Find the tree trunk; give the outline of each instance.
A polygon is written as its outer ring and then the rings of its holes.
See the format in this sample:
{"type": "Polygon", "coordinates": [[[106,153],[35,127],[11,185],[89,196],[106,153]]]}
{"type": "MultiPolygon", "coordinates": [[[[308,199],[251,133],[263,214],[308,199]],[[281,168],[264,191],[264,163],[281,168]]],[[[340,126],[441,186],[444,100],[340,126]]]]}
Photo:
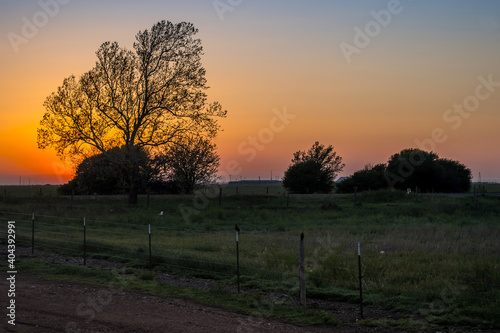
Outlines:
{"type": "Polygon", "coordinates": [[[136,205],[138,202],[138,183],[137,179],[133,179],[133,177],[131,177],[129,186],[128,203],[131,205],[136,205]]]}
{"type": "Polygon", "coordinates": [[[129,184],[129,188],[128,203],[131,205],[136,205],[138,202],[138,196],[140,180],[140,175],[139,166],[136,161],[135,157],[135,155],[133,160],[132,158],[130,169],[128,170],[129,184]]]}

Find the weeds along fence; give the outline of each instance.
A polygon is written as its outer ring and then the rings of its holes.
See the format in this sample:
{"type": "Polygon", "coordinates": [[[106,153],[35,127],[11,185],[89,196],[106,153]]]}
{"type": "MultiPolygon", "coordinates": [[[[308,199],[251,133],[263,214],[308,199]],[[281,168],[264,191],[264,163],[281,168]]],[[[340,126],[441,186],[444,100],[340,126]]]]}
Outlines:
{"type": "MultiPolygon", "coordinates": [[[[359,276],[362,276],[363,299],[365,303],[380,303],[390,307],[417,311],[423,315],[456,317],[472,323],[479,321],[500,324],[498,317],[500,310],[500,265],[498,248],[483,248],[481,253],[461,252],[459,248],[454,251],[411,251],[391,246],[390,242],[368,241],[361,242],[362,270],[360,275],[358,268],[358,239],[351,235],[333,235],[319,230],[306,232],[304,237],[305,259],[304,266],[308,298],[343,300],[355,303],[359,301],[359,276]]],[[[34,252],[46,250],[81,259],[81,264],[92,264],[91,259],[104,259],[122,263],[128,267],[140,269],[154,268],[155,273],[160,273],[212,279],[236,285],[237,281],[236,242],[234,229],[220,232],[196,231],[169,228],[161,225],[133,224],[86,219],[75,218],[4,212],[0,212],[0,218],[4,221],[16,221],[16,245],[30,248],[34,252]]],[[[299,252],[300,234],[287,232],[243,232],[239,232],[239,271],[241,287],[284,293],[293,297],[299,297],[299,252]]],[[[7,244],[7,227],[0,229],[1,244],[7,244]]]]}

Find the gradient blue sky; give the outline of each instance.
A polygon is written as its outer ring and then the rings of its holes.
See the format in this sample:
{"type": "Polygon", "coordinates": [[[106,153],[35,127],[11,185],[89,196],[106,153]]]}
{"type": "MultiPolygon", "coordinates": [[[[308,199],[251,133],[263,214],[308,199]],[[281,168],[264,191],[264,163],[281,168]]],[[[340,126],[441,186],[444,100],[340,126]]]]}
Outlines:
{"type": "Polygon", "coordinates": [[[315,141],[334,146],[347,165],[342,175],[348,175],[369,163],[382,163],[399,150],[416,146],[416,140],[430,140],[434,129],[441,128],[447,138],[432,147],[440,156],[459,160],[472,169],[475,178],[500,180],[500,154],[497,146],[500,139],[500,87],[495,87],[489,96],[455,128],[456,121],[446,121],[443,117],[449,109],[475,94],[481,76],[500,83],[500,1],[399,1],[399,14],[393,14],[388,25],[380,30],[348,63],[340,47],[342,42],[354,45],[355,27],[362,29],[375,19],[370,12],[386,10],[393,1],[313,1],[243,0],[220,17],[214,6],[215,1],[92,1],[72,0],[59,7],[58,12],[15,52],[9,39],[9,32],[21,35],[25,18],[30,21],[42,10],[41,4],[57,0],[36,1],[0,1],[0,73],[0,184],[17,184],[20,176],[41,183],[66,181],[72,167],[61,164],[52,151],[41,151],[36,148],[36,127],[44,112],[43,102],[70,74],[80,75],[91,68],[95,61],[95,52],[102,42],[112,40],[131,49],[136,33],[163,19],[174,22],[190,21],[198,28],[205,54],[202,60],[207,72],[209,100],[220,102],[228,111],[228,117],[221,122],[224,129],[217,140],[222,160],[221,171],[227,170],[229,162],[236,161],[242,168],[235,177],[251,178],[281,176],[291,160],[293,152],[310,147],[315,141]],[[283,129],[253,147],[251,138],[266,134],[276,110],[285,110],[295,116],[283,129]],[[249,161],[252,149],[254,158],[249,161]]]}

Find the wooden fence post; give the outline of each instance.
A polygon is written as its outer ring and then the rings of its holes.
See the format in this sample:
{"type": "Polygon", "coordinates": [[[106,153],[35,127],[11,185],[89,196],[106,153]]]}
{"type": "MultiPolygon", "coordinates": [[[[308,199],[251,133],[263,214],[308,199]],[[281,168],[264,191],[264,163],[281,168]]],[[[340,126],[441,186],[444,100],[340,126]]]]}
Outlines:
{"type": "Polygon", "coordinates": [[[306,304],[306,282],[304,264],[305,264],[304,247],[304,233],[302,232],[300,237],[299,256],[299,275],[300,297],[300,304],[303,306],[307,305],[306,304]]]}
{"type": "Polygon", "coordinates": [[[152,273],[152,259],[151,238],[151,224],[148,225],[149,243],[149,258],[150,274],[152,273]]]}
{"type": "Polygon", "coordinates": [[[237,288],[239,294],[240,292],[240,278],[239,259],[239,231],[240,231],[239,227],[235,224],[236,236],[236,252],[237,270],[237,288]]]}
{"type": "Polygon", "coordinates": [[[32,254],[34,254],[34,238],[35,234],[34,230],[35,226],[35,220],[34,211],[32,214],[32,254]]]}
{"type": "Polygon", "coordinates": [[[222,201],[222,187],[220,187],[219,190],[219,207],[221,207],[222,201]]]}
{"type": "Polygon", "coordinates": [[[84,239],[83,242],[83,253],[84,266],[86,266],[86,217],[84,217],[83,224],[84,239]]]}

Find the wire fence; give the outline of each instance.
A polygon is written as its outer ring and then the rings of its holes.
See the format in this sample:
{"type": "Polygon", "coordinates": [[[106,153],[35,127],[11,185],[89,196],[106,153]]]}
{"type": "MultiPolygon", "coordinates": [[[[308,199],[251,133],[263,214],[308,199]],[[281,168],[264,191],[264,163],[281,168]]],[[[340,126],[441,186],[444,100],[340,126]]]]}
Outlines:
{"type": "MultiPolygon", "coordinates": [[[[209,232],[204,230],[188,231],[161,225],[135,224],[87,219],[6,212],[0,212],[0,218],[5,221],[16,221],[16,245],[30,248],[35,255],[38,250],[49,250],[62,255],[80,258],[82,266],[90,259],[104,259],[143,269],[153,269],[157,272],[226,281],[235,285],[241,283],[243,288],[256,288],[269,291],[278,290],[299,296],[299,234],[287,232],[238,232],[239,238],[235,238],[235,231],[209,232]]],[[[304,265],[308,291],[312,296],[328,299],[342,298],[354,302],[358,299],[358,293],[361,285],[365,301],[374,301],[379,297],[392,297],[403,302],[406,296],[428,301],[430,312],[437,302],[450,309],[466,299],[468,306],[480,305],[486,302],[493,312],[500,308],[500,276],[497,249],[492,249],[492,255],[464,253],[420,253],[400,251],[388,251],[377,243],[361,242],[362,267],[360,273],[358,266],[358,243],[350,239],[338,239],[326,234],[316,233],[309,236],[306,231],[304,240],[305,254],[304,265]]],[[[1,243],[5,245],[7,238],[7,227],[0,230],[1,243]]],[[[428,311],[426,306],[419,310],[428,311]]]]}

